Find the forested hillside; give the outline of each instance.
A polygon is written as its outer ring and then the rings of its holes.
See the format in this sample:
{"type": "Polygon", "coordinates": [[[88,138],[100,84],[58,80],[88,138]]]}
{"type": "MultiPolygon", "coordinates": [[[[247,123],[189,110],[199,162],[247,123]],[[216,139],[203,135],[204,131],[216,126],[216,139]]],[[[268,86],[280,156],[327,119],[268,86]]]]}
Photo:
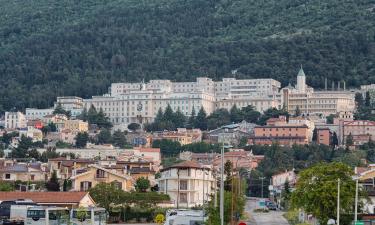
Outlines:
{"type": "Polygon", "coordinates": [[[346,80],[349,87],[365,83],[375,83],[375,0],[369,0],[109,0],[40,0],[36,1],[24,0],[0,0],[0,112],[14,108],[21,109],[28,107],[46,107],[51,105],[57,95],[76,95],[84,97],[105,93],[110,83],[116,81],[138,81],[142,79],[162,78],[180,81],[191,80],[198,76],[208,76],[216,79],[231,75],[231,70],[237,70],[236,78],[251,78],[270,77],[280,80],[285,86],[289,81],[293,83],[301,63],[308,77],[307,82],[314,87],[323,87],[325,76],[331,81],[346,80]]]}

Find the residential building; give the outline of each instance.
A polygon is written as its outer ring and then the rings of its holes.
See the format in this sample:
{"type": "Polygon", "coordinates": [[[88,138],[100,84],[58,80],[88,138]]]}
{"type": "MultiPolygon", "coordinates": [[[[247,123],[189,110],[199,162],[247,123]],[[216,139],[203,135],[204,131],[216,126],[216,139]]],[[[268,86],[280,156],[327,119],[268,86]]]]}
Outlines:
{"type": "Polygon", "coordinates": [[[272,145],[272,143],[278,143],[283,146],[290,146],[294,144],[308,144],[311,139],[312,135],[311,129],[304,123],[301,124],[297,123],[287,123],[286,118],[284,116],[277,118],[272,118],[267,121],[267,125],[263,126],[256,126],[254,129],[254,136],[250,137],[248,143],[252,145],[272,145]]]}
{"type": "Polygon", "coordinates": [[[256,124],[250,123],[248,123],[245,121],[242,122],[237,124],[232,124],[223,126],[214,130],[209,131],[207,134],[207,138],[210,143],[220,143],[218,144],[224,143],[227,145],[233,146],[237,146],[239,145],[242,138],[249,138],[253,131],[256,124]]]}
{"type": "Polygon", "coordinates": [[[191,161],[185,161],[161,170],[161,176],[158,180],[159,192],[161,193],[168,194],[175,207],[189,208],[197,206],[202,205],[210,200],[210,197],[216,193],[216,181],[212,173],[212,170],[208,167],[201,166],[199,163],[191,161]]]}
{"type": "MultiPolygon", "coordinates": [[[[86,148],[58,148],[57,147],[56,152],[61,154],[66,153],[72,153],[82,159],[91,159],[98,158],[96,159],[118,158],[124,150],[125,149],[121,149],[115,148],[111,145],[94,145],[88,144],[86,148]]],[[[65,135],[62,131],[62,133],[58,134],[55,140],[55,141],[60,140],[64,137],[65,137],[65,135]]],[[[38,148],[37,151],[41,154],[47,150],[44,148],[38,148]]],[[[67,141],[72,139],[71,138],[73,137],[68,137],[67,141]]]]}
{"type": "Polygon", "coordinates": [[[55,108],[60,104],[63,109],[67,111],[70,111],[72,118],[76,118],[78,116],[82,113],[84,107],[83,100],[82,98],[74,96],[64,96],[60,97],[57,97],[57,101],[55,102],[54,107],[55,108]]]}
{"type": "Polygon", "coordinates": [[[17,129],[26,128],[27,122],[26,118],[24,114],[20,112],[5,112],[5,129],[17,129]]]}
{"type": "Polygon", "coordinates": [[[207,165],[212,165],[214,160],[218,157],[218,153],[195,153],[188,151],[184,151],[179,154],[179,159],[185,161],[194,161],[200,163],[198,164],[207,165]]]}
{"type": "Polygon", "coordinates": [[[39,120],[48,115],[52,115],[54,110],[53,108],[42,109],[32,108],[26,108],[25,113],[26,119],[28,120],[32,120],[39,119],[39,120]]]}
{"type": "Polygon", "coordinates": [[[58,178],[63,180],[65,179],[69,179],[71,176],[75,175],[75,170],[88,168],[87,167],[90,165],[95,163],[96,162],[92,159],[70,159],[69,155],[68,157],[63,157],[51,159],[48,160],[49,171],[56,171],[57,175],[58,178]]]}
{"type": "Polygon", "coordinates": [[[75,120],[68,120],[64,121],[64,129],[68,129],[72,131],[73,132],[77,132],[75,133],[82,132],[87,132],[88,130],[88,122],[84,122],[83,120],[73,119],[75,120]]]}
{"type": "Polygon", "coordinates": [[[276,190],[283,190],[284,188],[285,183],[288,181],[290,187],[294,187],[296,183],[297,179],[297,176],[293,169],[289,171],[287,170],[284,172],[283,172],[276,174],[272,176],[272,185],[275,191],[276,190]]]}
{"type": "Polygon", "coordinates": [[[370,139],[374,140],[375,138],[375,122],[366,120],[355,120],[353,121],[341,121],[342,131],[342,144],[345,145],[347,140],[347,138],[350,134],[352,136],[354,144],[354,146],[359,146],[363,144],[368,142],[370,139]]]}
{"type": "Polygon", "coordinates": [[[21,129],[19,131],[19,137],[21,137],[23,136],[31,138],[33,142],[42,142],[43,140],[43,132],[39,129],[38,129],[33,126],[28,126],[27,128],[21,129]]]}
{"type": "Polygon", "coordinates": [[[53,115],[48,115],[42,118],[43,123],[46,124],[53,123],[55,124],[58,131],[64,129],[65,123],[68,119],[66,115],[60,114],[54,114],[56,115],[51,114],[53,115]]]}
{"type": "Polygon", "coordinates": [[[173,141],[178,142],[182,145],[185,145],[193,143],[200,142],[202,139],[202,131],[199,129],[194,129],[178,128],[177,131],[168,131],[154,132],[153,135],[152,139],[153,141],[157,140],[161,140],[164,139],[173,141]]]}
{"type": "Polygon", "coordinates": [[[363,206],[361,211],[365,214],[375,214],[375,189],[374,185],[375,173],[375,164],[370,164],[366,167],[355,167],[354,172],[359,181],[359,183],[361,190],[365,191],[367,195],[367,199],[364,199],[360,200],[363,206]]]}
{"type": "Polygon", "coordinates": [[[3,166],[0,170],[0,180],[5,181],[17,181],[17,180],[33,182],[42,181],[46,182],[49,178],[50,169],[49,171],[47,164],[35,163],[19,163],[15,162],[10,165],[3,166]]]}
{"type": "Polygon", "coordinates": [[[72,184],[72,191],[86,191],[100,183],[114,183],[119,188],[125,191],[129,191],[133,189],[133,185],[131,177],[127,175],[119,173],[115,170],[111,170],[94,164],[90,164],[87,168],[77,171],[77,174],[70,177],[72,184]]]}
{"type": "Polygon", "coordinates": [[[319,128],[321,129],[316,129],[316,131],[317,141],[316,139],[317,144],[321,144],[329,146],[331,143],[332,132],[331,132],[329,128],[319,128]]]}
{"type": "Polygon", "coordinates": [[[9,201],[19,199],[29,199],[38,204],[44,206],[55,206],[71,208],[86,207],[94,206],[96,205],[94,201],[90,196],[89,192],[0,192],[0,201],[9,201]]]}
{"type": "Polygon", "coordinates": [[[68,143],[72,145],[74,145],[76,141],[75,139],[77,135],[77,132],[73,132],[72,130],[68,129],[64,129],[57,133],[58,135],[58,140],[63,142],[68,143]]]}
{"type": "Polygon", "coordinates": [[[37,129],[42,129],[44,126],[44,124],[41,119],[30,119],[32,120],[28,120],[27,123],[27,127],[33,127],[37,129]]]}
{"type": "Polygon", "coordinates": [[[283,106],[287,109],[290,114],[294,115],[297,108],[305,115],[314,114],[321,114],[327,116],[331,114],[337,114],[335,113],[346,111],[351,112],[355,111],[354,92],[345,90],[345,87],[342,91],[341,89],[328,91],[330,90],[315,91],[313,88],[306,85],[306,76],[301,66],[301,68],[297,76],[297,85],[294,87],[290,85],[282,89],[282,102],[283,106]]]}
{"type": "MultiPolygon", "coordinates": [[[[235,170],[241,168],[248,170],[256,169],[261,160],[263,160],[264,156],[260,155],[256,156],[250,151],[246,151],[242,149],[230,149],[229,152],[225,152],[224,155],[224,162],[228,161],[232,162],[233,168],[235,170]]],[[[214,168],[219,169],[221,164],[221,156],[219,155],[214,159],[213,164],[214,168]]]]}

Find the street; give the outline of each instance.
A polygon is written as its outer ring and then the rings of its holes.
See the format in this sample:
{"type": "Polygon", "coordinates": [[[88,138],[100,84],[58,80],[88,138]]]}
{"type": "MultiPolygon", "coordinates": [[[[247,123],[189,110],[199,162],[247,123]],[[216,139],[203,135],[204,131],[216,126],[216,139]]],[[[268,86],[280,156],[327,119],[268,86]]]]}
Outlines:
{"type": "Polygon", "coordinates": [[[253,212],[254,209],[259,208],[257,205],[259,198],[252,198],[248,200],[245,207],[245,211],[250,215],[252,223],[251,221],[248,225],[253,225],[253,223],[255,223],[254,225],[290,225],[287,221],[283,216],[284,212],[280,211],[271,211],[267,213],[257,213],[253,212]]]}

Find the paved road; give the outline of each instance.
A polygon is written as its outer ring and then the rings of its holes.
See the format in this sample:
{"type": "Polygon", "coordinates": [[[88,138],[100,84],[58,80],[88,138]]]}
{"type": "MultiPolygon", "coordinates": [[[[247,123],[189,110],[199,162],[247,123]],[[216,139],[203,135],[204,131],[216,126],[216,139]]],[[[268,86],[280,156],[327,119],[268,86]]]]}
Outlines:
{"type": "Polygon", "coordinates": [[[249,213],[251,218],[253,222],[248,223],[251,225],[255,222],[255,225],[289,225],[289,224],[286,219],[282,216],[283,212],[279,211],[271,211],[267,213],[256,213],[252,211],[256,208],[257,208],[257,201],[260,199],[249,199],[247,202],[245,210],[249,213]]]}

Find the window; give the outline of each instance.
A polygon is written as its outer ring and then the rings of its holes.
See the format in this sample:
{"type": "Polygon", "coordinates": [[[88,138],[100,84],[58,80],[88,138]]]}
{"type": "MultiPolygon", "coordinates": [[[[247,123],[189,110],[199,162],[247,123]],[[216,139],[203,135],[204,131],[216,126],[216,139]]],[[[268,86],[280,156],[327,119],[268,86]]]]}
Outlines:
{"type": "Polygon", "coordinates": [[[35,179],[35,175],[31,175],[30,178],[33,182],[35,179]]]}
{"type": "Polygon", "coordinates": [[[10,179],[11,178],[11,174],[5,174],[5,179],[10,179]]]}
{"type": "Polygon", "coordinates": [[[187,193],[180,193],[180,203],[187,203],[187,193]]]}
{"type": "Polygon", "coordinates": [[[105,171],[101,170],[102,169],[97,169],[96,174],[96,178],[105,178],[105,171]]]}
{"type": "Polygon", "coordinates": [[[187,190],[188,188],[188,184],[187,180],[181,180],[180,183],[180,190],[187,190]]]}
{"type": "Polygon", "coordinates": [[[84,181],[80,183],[80,191],[86,191],[92,187],[92,182],[86,181],[84,181]]]}

